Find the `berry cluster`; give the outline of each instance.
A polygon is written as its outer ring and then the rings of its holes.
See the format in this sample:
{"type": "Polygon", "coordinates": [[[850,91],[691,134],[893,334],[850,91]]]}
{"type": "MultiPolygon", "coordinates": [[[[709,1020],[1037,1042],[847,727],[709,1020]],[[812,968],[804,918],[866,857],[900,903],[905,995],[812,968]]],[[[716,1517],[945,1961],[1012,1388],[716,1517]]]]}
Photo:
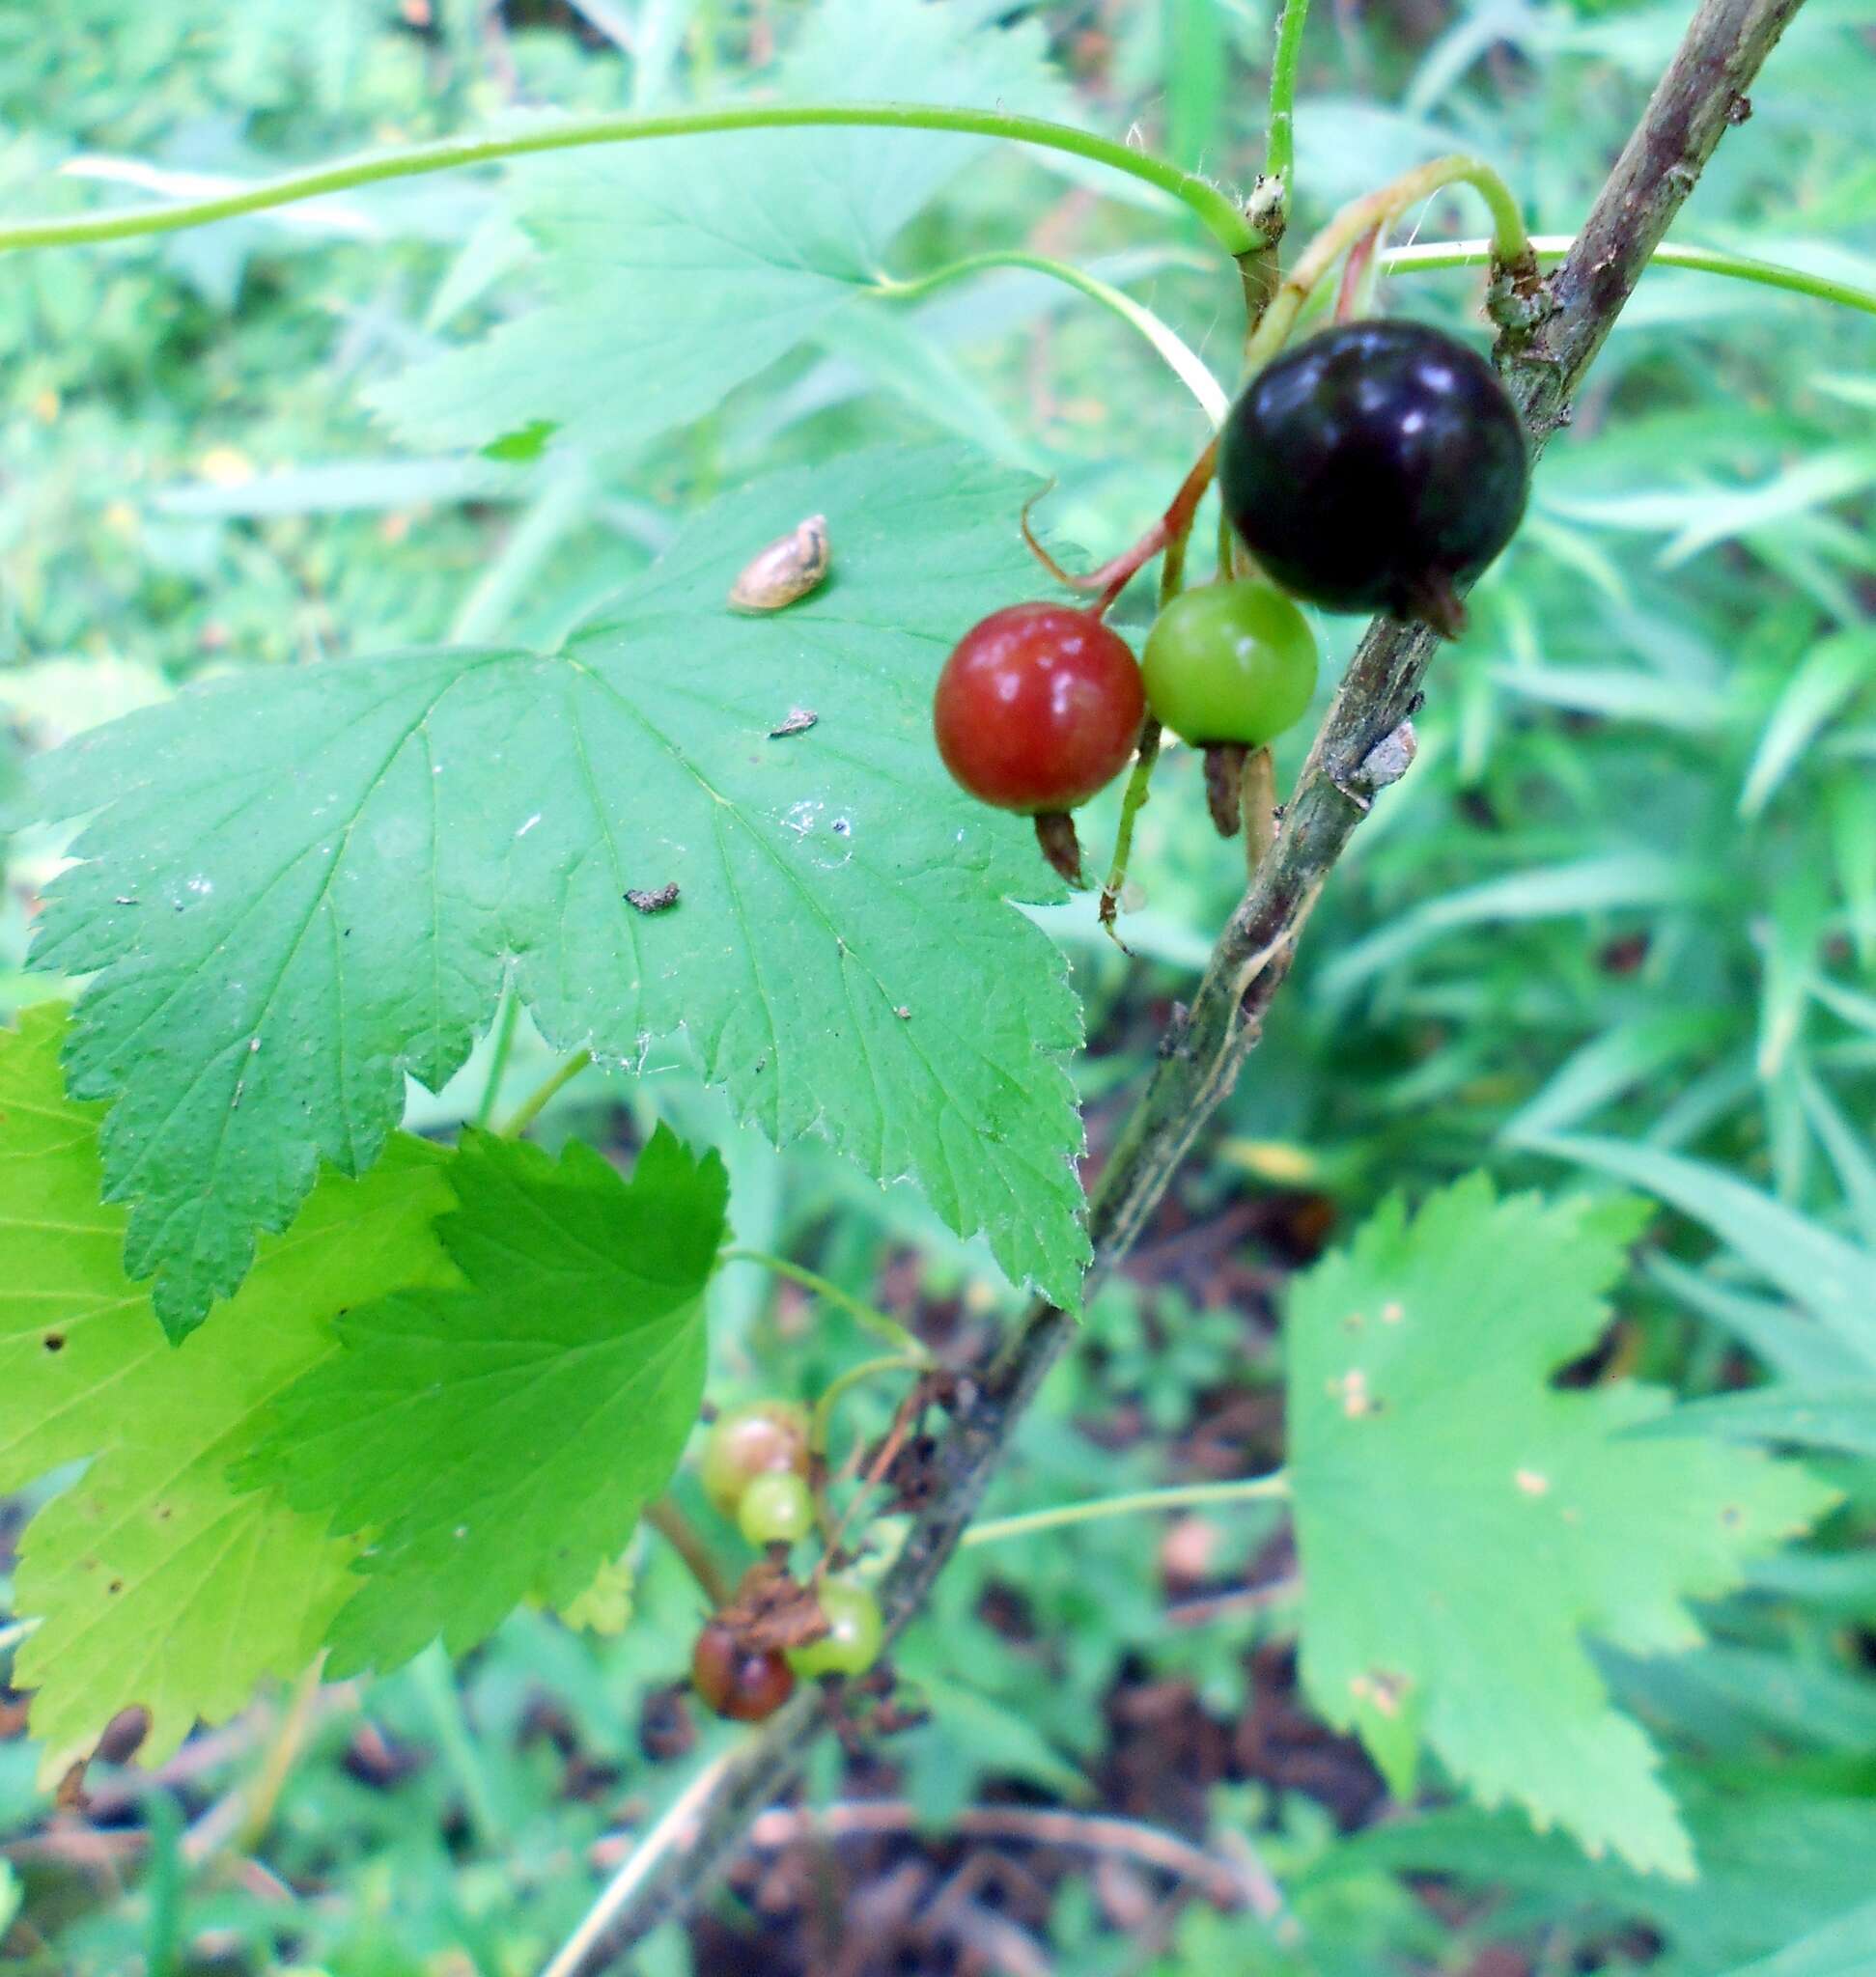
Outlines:
{"type": "MultiPolygon", "coordinates": [[[[1361,320],[1330,327],[1257,372],[1230,409],[1215,460],[1223,510],[1240,548],[1215,583],[1171,597],[1149,632],[1142,664],[1101,619],[1144,554],[1109,565],[1092,606],[1023,602],[991,614],[961,638],[938,680],[933,718],[939,753],[956,781],[983,802],[1034,817],[1045,852],[1076,883],[1080,862],[1069,814],[1112,780],[1131,760],[1147,717],[1206,751],[1260,749],[1302,718],[1316,692],[1318,645],[1296,599],[1331,611],[1386,611],[1456,636],[1464,623],[1460,594],[1501,551],[1522,518],[1529,483],[1529,450],[1517,413],[1489,365],[1466,346],[1424,324],[1361,320]]],[[[1141,550],[1150,554],[1190,522],[1212,468],[1209,457],[1141,550]]]]}
{"type": "MultiPolygon", "coordinates": [[[[802,1593],[784,1574],[769,1581],[767,1626],[745,1626],[739,1609],[717,1614],[703,1627],[693,1651],[691,1676],[697,1695],[716,1713],[736,1721],[758,1721],[773,1713],[793,1693],[798,1678],[859,1674],[872,1667],[882,1646],[883,1623],[878,1603],[868,1589],[849,1579],[820,1578],[802,1593]],[[775,1611],[788,1610],[785,1648],[769,1639],[775,1611]]],[[[810,1532],[814,1525],[809,1422],[805,1410],[795,1404],[764,1401],[728,1411],[715,1422],[706,1446],[700,1478],[706,1496],[720,1514],[735,1520],[745,1538],[784,1563],[788,1547],[810,1532]]]]}

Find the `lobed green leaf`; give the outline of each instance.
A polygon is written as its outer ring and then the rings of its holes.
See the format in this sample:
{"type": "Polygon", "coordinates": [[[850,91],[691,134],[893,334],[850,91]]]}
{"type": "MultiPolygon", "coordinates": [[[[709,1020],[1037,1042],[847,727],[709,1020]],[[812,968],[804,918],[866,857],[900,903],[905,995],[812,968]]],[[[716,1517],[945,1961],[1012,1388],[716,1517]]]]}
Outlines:
{"type": "Polygon", "coordinates": [[[470,1133],[450,1165],[459,1207],[440,1220],[437,1234],[462,1275],[462,1287],[399,1293],[338,1318],[339,1350],[280,1394],[265,1440],[236,1473],[238,1482],[274,1486],[294,1508],[366,1542],[356,1566],[363,1578],[329,1629],[334,1674],[402,1663],[439,1634],[454,1652],[475,1644],[530,1594],[556,1608],[572,1607],[625,1546],[644,1504],[669,1482],[700,1407],[707,1356],[702,1296],[722,1239],[728,1177],[714,1153],[696,1158],[660,1127],[625,1183],[601,1156],[574,1141],[557,1165],[535,1147],[470,1133]]]}
{"type": "Polygon", "coordinates": [[[972,804],[945,777],[930,738],[929,691],[950,643],[981,614],[1034,586],[1013,521],[1027,484],[953,447],[866,453],[737,491],[699,515],[660,562],[559,652],[423,651],[228,682],[95,731],[39,766],[44,814],[95,813],[45,905],[35,961],[96,979],[79,1007],[66,1062],[74,1097],[116,1100],[101,1134],[108,1196],[131,1203],[126,1267],[154,1282],[157,1315],[180,1336],[242,1279],[256,1230],[286,1227],[324,1160],[348,1175],[370,1167],[401,1115],[406,1072],[435,1090],[461,1066],[510,978],[551,1045],[636,1066],[656,1040],[685,1036],[705,1073],[779,1144],[814,1130],[882,1182],[914,1181],[952,1230],[984,1233],[1008,1274],[1073,1301],[1087,1250],[1074,1161],[1081,1140],[1063,1057],[1080,1038],[1060,955],[1005,899],[1057,896],[1023,824],[972,804]],[[777,616],[739,617],[723,600],[752,552],[817,511],[829,517],[834,574],[822,590],[777,616]],[[642,909],[672,885],[673,906],[642,909]]]}
{"type": "Polygon", "coordinates": [[[1288,1323],[1291,1472],[1298,1544],[1305,1585],[1302,1680],[1329,1721],[1359,1732],[1399,1794],[1408,1794],[1422,1740],[1488,1806],[1509,1800],[1641,1870],[1690,1877],[1694,1854],[1641,1726],[1613,1710],[1583,1644],[1587,1632],[1640,1656],[1678,1652],[1702,1639],[1687,1602],[1739,1585],[1744,1560],[1804,1527],[1835,1499],[1802,1471],[1708,1439],[1643,1439],[1627,1432],[1667,1414],[1670,1396],[1632,1382],[1563,1392],[1551,1376],[1593,1346],[1609,1316],[1604,1299],[1644,1217],[1634,1201],[1498,1200],[1482,1174],[1433,1196],[1411,1221],[1397,1199],[1294,1287],[1288,1323]]]}

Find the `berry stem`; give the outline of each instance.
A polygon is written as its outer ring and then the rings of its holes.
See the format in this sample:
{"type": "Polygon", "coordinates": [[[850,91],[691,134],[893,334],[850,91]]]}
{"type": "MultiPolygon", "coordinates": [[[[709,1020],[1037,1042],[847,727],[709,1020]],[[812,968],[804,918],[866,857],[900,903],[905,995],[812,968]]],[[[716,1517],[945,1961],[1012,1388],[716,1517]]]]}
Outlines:
{"type": "Polygon", "coordinates": [[[1333,321],[1345,324],[1366,313],[1379,268],[1378,251],[1384,229],[1378,224],[1353,244],[1344,263],[1333,309],[1333,321]]]}
{"type": "Polygon", "coordinates": [[[494,1113],[502,1080],[508,1065],[520,1009],[519,995],[511,982],[504,997],[493,1037],[493,1043],[483,1092],[472,1122],[478,1128],[487,1128],[494,1113]]]}
{"type": "Polygon", "coordinates": [[[1063,1504],[1003,1518],[980,1520],[966,1527],[957,1543],[960,1549],[1033,1535],[1040,1532],[1123,1517],[1261,1500],[1288,1498],[1290,1487],[1286,1472],[1280,1469],[1255,1478],[1177,1486],[1120,1494],[1077,1504],[1063,1504]]]}
{"type": "Polygon", "coordinates": [[[849,1368],[828,1384],[817,1400],[812,1416],[809,1439],[810,1453],[819,1461],[825,1461],[830,1441],[833,1415],[838,1403],[852,1389],[876,1378],[898,1371],[921,1373],[931,1370],[934,1363],[930,1355],[925,1353],[912,1354],[901,1352],[873,1358],[849,1368]]]}
{"type": "Polygon", "coordinates": [[[175,232],[390,181],[509,158],[596,146],[753,129],[829,126],[929,129],[992,137],[1079,156],[1141,181],[1186,204],[1233,258],[1256,249],[1262,237],[1228,193],[1165,159],[1072,125],[992,109],[888,101],[818,104],[737,104],[654,116],[607,114],[491,136],[457,137],[352,157],[195,200],[79,215],[30,218],[0,225],[0,252],[48,246],[89,244],[175,232]]]}
{"type": "Polygon", "coordinates": [[[668,1496],[653,1500],[642,1512],[643,1520],[672,1546],[696,1582],[714,1613],[730,1603],[733,1588],[703,1539],[678,1505],[668,1496]]]}
{"type": "Polygon", "coordinates": [[[1086,573],[1070,573],[1052,558],[1036,538],[1027,519],[1036,500],[1049,491],[1048,486],[1030,498],[1022,511],[1021,525],[1026,545],[1059,582],[1076,591],[1100,593],[1089,609],[1094,617],[1102,618],[1140,569],[1158,552],[1179,543],[1182,571],[1184,550],[1197,510],[1216,473],[1218,441],[1215,435],[1199,456],[1165,511],[1130,549],[1086,573]]]}
{"type": "Polygon", "coordinates": [[[1074,289],[1103,306],[1138,333],[1156,351],[1203,409],[1215,430],[1221,425],[1230,405],[1228,396],[1205,363],[1162,318],[1117,288],[1068,263],[1029,251],[1011,249],[976,254],[920,276],[898,280],[882,278],[868,292],[893,301],[910,302],[952,283],[994,269],[1020,269],[1046,275],[1074,289]]]}
{"type": "Polygon", "coordinates": [[[568,1057],[524,1101],[500,1128],[498,1136],[505,1139],[518,1139],[528,1130],[562,1089],[590,1067],[594,1060],[589,1052],[579,1051],[568,1057]]]}
{"type": "Polygon", "coordinates": [[[932,1357],[920,1341],[902,1323],[817,1272],[758,1248],[744,1246],[723,1249],[716,1258],[718,1266],[735,1263],[753,1264],[794,1283],[846,1311],[856,1323],[893,1348],[896,1354],[929,1365],[932,1357]]]}
{"type": "Polygon", "coordinates": [[[1161,723],[1149,713],[1142,727],[1137,755],[1124,794],[1111,865],[1101,894],[1098,911],[1099,924],[1124,954],[1131,952],[1116,931],[1115,921],[1131,857],[1137,815],[1148,799],[1150,780],[1161,745],[1162,731],[1161,723]]]}
{"type": "MultiPolygon", "coordinates": [[[[1113,855],[1099,904],[1099,923],[1123,953],[1132,953],[1116,932],[1115,921],[1131,857],[1137,816],[1150,796],[1150,782],[1162,742],[1162,726],[1149,711],[1143,723],[1135,760],[1124,795],[1113,855]]],[[[1189,543],[1197,504],[1195,499],[1185,509],[1182,526],[1167,539],[1161,570],[1158,605],[1162,611],[1183,589],[1189,543]]]]}
{"type": "MultiPolygon", "coordinates": [[[[1159,521],[1132,550],[1108,567],[1114,572],[1094,609],[1099,616],[1120,596],[1130,578],[1159,550],[1178,545],[1178,565],[1174,571],[1174,591],[1183,575],[1185,548],[1199,506],[1215,476],[1218,451],[1218,440],[1215,435],[1198,457],[1159,521]]],[[[1162,603],[1167,595],[1162,586],[1162,603]]]]}
{"type": "Polygon", "coordinates": [[[1384,233],[1406,209],[1452,184],[1470,184],[1483,196],[1494,219],[1494,264],[1516,270],[1527,264],[1534,269],[1529,241],[1514,200],[1497,173],[1479,159],[1457,153],[1432,161],[1344,206],[1308,244],[1250,337],[1246,353],[1246,376],[1262,368],[1280,349],[1305,302],[1343,254],[1371,233],[1384,233]]]}

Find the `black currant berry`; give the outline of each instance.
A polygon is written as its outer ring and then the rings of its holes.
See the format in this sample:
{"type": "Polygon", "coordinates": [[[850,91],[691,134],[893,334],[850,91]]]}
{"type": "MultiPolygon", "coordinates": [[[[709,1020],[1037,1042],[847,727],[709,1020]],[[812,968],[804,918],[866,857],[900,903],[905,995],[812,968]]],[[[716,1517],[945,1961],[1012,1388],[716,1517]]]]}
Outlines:
{"type": "Polygon", "coordinates": [[[1453,636],[1465,622],[1457,592],[1482,571],[1507,543],[1523,515],[1529,486],[1529,449],[1518,414],[1491,368],[1477,353],[1437,329],[1409,321],[1364,320],[1334,327],[1311,338],[1257,374],[1236,401],[1223,432],[1219,475],[1222,499],[1232,524],[1268,574],[1295,595],[1333,611],[1378,611],[1424,621],[1453,636]]]}

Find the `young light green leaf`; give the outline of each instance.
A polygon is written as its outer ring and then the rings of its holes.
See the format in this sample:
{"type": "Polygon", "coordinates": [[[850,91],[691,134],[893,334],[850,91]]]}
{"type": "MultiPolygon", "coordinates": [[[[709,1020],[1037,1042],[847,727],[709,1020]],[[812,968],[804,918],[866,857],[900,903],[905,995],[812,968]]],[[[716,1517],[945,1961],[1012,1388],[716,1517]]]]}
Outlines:
{"type": "Polygon", "coordinates": [[[555,653],[441,650],[240,678],[98,731],[40,766],[42,809],[59,817],[95,809],[73,868],[49,890],[36,961],[98,978],[79,1008],[67,1064],[74,1096],[118,1099],[102,1134],[110,1194],[133,1202],[126,1267],[157,1275],[157,1313],[180,1334],[241,1279],[255,1229],[285,1226],[323,1159],[348,1173],[367,1167],[400,1116],[406,1071],[435,1090],[460,1067],[511,974],[548,1044],[636,1064],[654,1040],[686,1032],[706,1074],[779,1143],[815,1130],[881,1181],[913,1180],[954,1231],[985,1231],[1003,1268],[1073,1300],[1086,1250],[1074,1160],[1080,1135],[1063,1058],[1080,1035],[1060,955],[1004,899],[1059,896],[1022,822],[974,805],[947,779],[930,738],[930,690],[947,648],[977,617],[1034,585],[1013,520],[1028,484],[952,447],[862,454],[740,490],[707,511],[608,613],[555,653]],[[785,613],[751,619],[725,608],[729,585],[752,552],[817,512],[829,518],[833,577],[785,613]]]}
{"type": "Polygon", "coordinates": [[[554,1608],[572,1606],[625,1546],[643,1505],[670,1480],[701,1403],[706,1356],[702,1295],[722,1239],[728,1180],[716,1155],[694,1157],[661,1127],[625,1183],[602,1157],[574,1142],[557,1165],[537,1148],[470,1133],[450,1166],[460,1209],[439,1220],[438,1235],[465,1279],[462,1288],[395,1294],[338,1319],[339,1352],[281,1393],[266,1438],[237,1480],[274,1487],[296,1509],[366,1540],[352,1595],[329,1629],[334,1673],[400,1664],[440,1635],[454,1652],[472,1646],[531,1594],[554,1608]]]}
{"type": "Polygon", "coordinates": [[[400,1137],[367,1181],[323,1180],[291,1232],[266,1243],[242,1292],[179,1350],[166,1342],[145,1292],[126,1281],[120,1265],[126,1211],[99,1203],[98,1117],[104,1108],[66,1099],[58,1063],[65,1011],[42,1004],[0,1045],[0,1490],[17,1489],[57,1464],[91,1456],[85,1474],[40,1512],[26,1531],[15,1589],[17,1610],[42,1622],[17,1656],[18,1683],[36,1689],[31,1728],[45,1743],[48,1775],[88,1750],[118,1707],[139,1702],[152,1716],[141,1756],[155,1764],[174,1751],[199,1717],[217,1721],[246,1705],[265,1677],[293,1678],[310,1662],[351,1586],[351,1545],[281,1504],[232,1490],[225,1470],[252,1446],[263,1411],[280,1389],[331,1350],[322,1320],[343,1305],[403,1285],[448,1282],[452,1273],[430,1225],[450,1201],[440,1154],[400,1137]]]}
{"type": "Polygon", "coordinates": [[[1642,1220],[1634,1202],[1498,1200],[1478,1174],[1433,1197],[1412,1221],[1396,1200],[1294,1287],[1288,1320],[1291,1476],[1304,1593],[1302,1677],[1330,1722],[1359,1731],[1400,1793],[1412,1786],[1414,1747],[1422,1740],[1488,1806],[1507,1800],[1643,1870],[1689,1876],[1694,1858],[1645,1733],[1612,1709],[1583,1645],[1586,1632],[1643,1656],[1686,1650],[1702,1638],[1686,1603],[1736,1586],[1744,1560],[1804,1526],[1834,1499],[1802,1471],[1717,1442],[1635,1439],[1623,1432],[1668,1409],[1669,1396],[1631,1382],[1576,1393],[1554,1387],[1553,1373],[1593,1345],[1609,1315],[1603,1300],[1642,1220]]]}
{"type": "MultiPolygon", "coordinates": [[[[583,447],[630,445],[713,408],[733,388],[821,329],[874,281],[895,236],[942,184],[983,150],[980,142],[918,129],[806,128],[701,135],[588,153],[518,171],[518,222],[542,245],[549,299],[473,345],[414,367],[374,394],[377,407],[400,432],[430,443],[476,445],[541,420],[575,431],[583,447]]],[[[1047,66],[1039,22],[1000,32],[989,24],[1004,10],[976,1],[937,7],[920,0],[822,0],[777,77],[771,94],[781,101],[876,100],[988,104],[1061,118],[1073,109],[1047,66]]]]}

